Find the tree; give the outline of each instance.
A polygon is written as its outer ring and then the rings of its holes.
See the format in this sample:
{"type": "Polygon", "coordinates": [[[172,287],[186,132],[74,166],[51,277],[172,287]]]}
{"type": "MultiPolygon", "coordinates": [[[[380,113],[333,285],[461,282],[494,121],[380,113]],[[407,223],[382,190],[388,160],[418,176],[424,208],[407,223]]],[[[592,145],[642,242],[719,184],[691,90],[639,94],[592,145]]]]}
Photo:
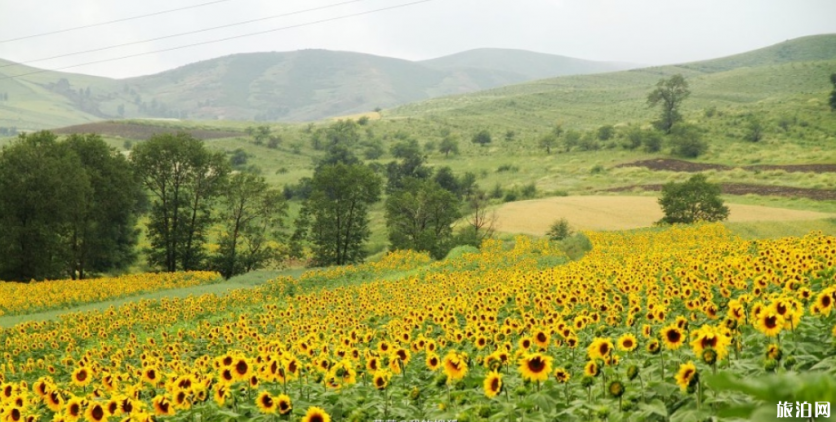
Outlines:
{"type": "Polygon", "coordinates": [[[471,195],[467,201],[467,206],[469,214],[466,223],[468,224],[457,234],[456,244],[466,244],[479,247],[485,239],[492,237],[495,231],[494,227],[498,217],[495,211],[489,211],[490,201],[488,193],[480,190],[471,195]]]}
{"type": "Polygon", "coordinates": [[[70,135],[65,142],[67,148],[79,157],[82,167],[88,178],[91,190],[90,195],[74,218],[69,239],[72,256],[69,266],[70,277],[82,279],[90,273],[101,273],[109,271],[125,271],[136,259],[136,248],[139,233],[136,227],[138,216],[138,204],[145,200],[140,181],[137,177],[130,162],[119,152],[109,147],[100,136],[93,134],[87,135],[70,135]]]}
{"type": "Polygon", "coordinates": [[[597,138],[602,141],[606,141],[610,139],[614,136],[615,132],[614,126],[610,125],[605,125],[598,128],[597,133],[597,138]]]}
{"type": "Polygon", "coordinates": [[[93,193],[89,179],[79,157],[64,144],[57,142],[57,137],[49,131],[24,134],[0,152],[0,279],[24,281],[66,277],[73,254],[69,241],[73,232],[74,222],[85,213],[87,202],[93,193]]]}
{"type": "Polygon", "coordinates": [[[401,161],[393,161],[387,164],[386,171],[388,180],[386,188],[388,194],[403,188],[405,180],[410,178],[419,179],[427,179],[432,176],[432,169],[424,165],[425,158],[417,141],[413,139],[407,139],[395,143],[391,148],[391,154],[401,161]]]}
{"type": "Polygon", "coordinates": [[[672,154],[686,158],[695,158],[707,151],[708,145],[702,138],[700,131],[696,126],[684,123],[678,123],[671,129],[671,136],[672,154]]]}
{"type": "Polygon", "coordinates": [[[661,104],[661,110],[660,119],[654,122],[655,126],[667,134],[671,133],[673,126],[682,120],[682,116],[678,110],[683,100],[687,98],[691,93],[688,88],[688,84],[681,74],[677,74],[668,79],[662,79],[658,81],[656,87],[648,96],[647,102],[650,107],[655,107],[661,104]]]}
{"type": "Polygon", "coordinates": [[[553,223],[550,228],[547,234],[550,240],[560,241],[565,239],[573,234],[573,231],[570,226],[568,222],[565,218],[561,218],[553,223]]]}
{"type": "Polygon", "coordinates": [[[763,139],[763,126],[760,120],[756,117],[750,117],[747,127],[747,131],[745,135],[745,140],[752,142],[758,142],[763,139]]]}
{"type": "Polygon", "coordinates": [[[568,130],[563,138],[563,144],[566,152],[568,152],[579,144],[581,140],[582,136],[580,132],[573,130],[568,130]]]}
{"type": "Polygon", "coordinates": [[[459,201],[453,193],[443,188],[433,180],[410,179],[402,189],[390,195],[386,202],[386,222],[389,233],[389,238],[392,250],[407,249],[429,252],[431,256],[437,259],[443,258],[452,246],[452,224],[460,217],[459,206],[459,201]]]}
{"type": "Polygon", "coordinates": [[[447,157],[451,153],[455,154],[453,155],[459,154],[459,142],[457,138],[452,135],[448,134],[442,140],[439,144],[439,152],[443,153],[447,157]]]}
{"type": "Polygon", "coordinates": [[[277,237],[277,229],[283,227],[283,219],[287,214],[287,205],[281,192],[270,188],[263,177],[245,173],[239,173],[232,176],[222,189],[220,203],[220,219],[223,229],[219,242],[220,247],[218,253],[214,258],[215,266],[226,279],[238,274],[245,273],[262,267],[272,259],[276,259],[279,251],[269,242],[277,237]]]}
{"type": "Polygon", "coordinates": [[[832,74],[831,73],[830,80],[832,84],[833,84],[834,88],[830,95],[829,103],[832,111],[836,111],[836,73],[832,74]]]}
{"type": "Polygon", "coordinates": [[[713,222],[728,219],[729,211],[720,197],[721,191],[719,184],[709,183],[703,174],[696,174],[687,181],[682,183],[669,182],[663,186],[659,203],[665,215],[659,223],[674,224],[688,224],[700,221],[713,222]]]}
{"type": "Polygon", "coordinates": [[[189,270],[198,269],[205,257],[204,246],[206,233],[211,223],[211,211],[220,188],[229,171],[229,165],[223,153],[213,153],[207,150],[201,141],[184,132],[159,134],[136,146],[131,157],[140,178],[152,197],[152,208],[148,227],[151,246],[148,257],[150,265],[161,267],[165,271],[189,270]]]}
{"type": "Polygon", "coordinates": [[[541,137],[539,141],[539,146],[544,149],[545,149],[547,154],[550,154],[551,149],[557,145],[558,140],[554,133],[549,133],[541,137]]]}
{"type": "Polygon", "coordinates": [[[492,140],[490,132],[486,130],[481,130],[471,138],[472,143],[479,144],[480,146],[484,146],[492,142],[492,140]]]}
{"type": "Polygon", "coordinates": [[[317,169],[311,182],[311,194],[304,204],[297,225],[297,233],[306,233],[296,236],[298,241],[308,238],[312,244],[313,262],[314,266],[342,265],[359,262],[365,258],[364,244],[370,235],[368,212],[369,206],[379,200],[383,181],[366,165],[337,163],[323,166],[317,169]]]}

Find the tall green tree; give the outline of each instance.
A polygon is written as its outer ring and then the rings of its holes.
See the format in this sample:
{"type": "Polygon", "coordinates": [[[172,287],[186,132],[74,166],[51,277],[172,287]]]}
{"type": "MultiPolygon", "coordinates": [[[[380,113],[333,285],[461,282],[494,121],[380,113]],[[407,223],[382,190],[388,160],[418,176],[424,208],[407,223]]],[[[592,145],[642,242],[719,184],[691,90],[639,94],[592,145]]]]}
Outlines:
{"type": "Polygon", "coordinates": [[[83,135],[78,134],[69,136],[64,143],[67,149],[78,157],[90,183],[91,192],[82,207],[75,208],[80,212],[74,216],[69,239],[72,256],[69,265],[70,276],[84,279],[89,273],[100,273],[110,271],[125,271],[136,259],[136,248],[139,232],[136,227],[138,211],[138,205],[143,199],[144,192],[130,162],[121,154],[110,146],[98,135],[93,134],[83,135]]]}
{"type": "Polygon", "coordinates": [[[416,139],[407,139],[395,143],[391,148],[391,154],[401,161],[393,161],[387,164],[386,170],[388,182],[386,188],[386,193],[391,193],[403,188],[404,184],[407,179],[427,179],[432,176],[432,169],[424,165],[425,161],[425,157],[421,150],[420,146],[416,139]]]}
{"type": "Polygon", "coordinates": [[[706,176],[698,174],[691,177],[688,181],[681,183],[670,182],[663,186],[659,203],[665,215],[659,223],[674,224],[688,224],[700,221],[711,222],[724,220],[728,218],[729,210],[725,205],[721,197],[721,189],[719,185],[708,182],[706,176]]]}
{"type": "Polygon", "coordinates": [[[674,125],[682,120],[682,116],[679,111],[681,103],[691,94],[687,82],[681,74],[676,74],[667,79],[663,79],[659,80],[654,90],[648,95],[647,102],[650,107],[661,106],[660,118],[653,123],[657,128],[669,134],[674,125]]]}
{"type": "Polygon", "coordinates": [[[320,166],[315,172],[311,184],[311,195],[304,203],[297,224],[296,242],[306,238],[312,244],[313,260],[312,264],[316,266],[343,265],[362,261],[366,255],[364,244],[370,236],[368,209],[374,203],[379,201],[382,187],[382,180],[371,168],[361,164],[336,163],[320,166]]]}
{"type": "Polygon", "coordinates": [[[66,277],[73,255],[70,242],[75,221],[85,214],[88,202],[93,195],[90,180],[79,157],[68,148],[66,144],[57,142],[57,137],[50,132],[45,131],[29,134],[21,134],[17,140],[0,152],[0,279],[24,281],[66,277]]]}
{"type": "Polygon", "coordinates": [[[390,195],[386,201],[386,221],[392,250],[409,249],[429,252],[434,258],[439,259],[445,256],[452,246],[452,224],[461,216],[459,199],[450,191],[441,187],[435,180],[408,179],[402,189],[390,195]]]}
{"type": "Polygon", "coordinates": [[[488,130],[481,130],[472,137],[471,142],[479,145],[484,146],[492,142],[492,136],[488,130]]]}
{"type": "Polygon", "coordinates": [[[271,189],[263,177],[247,173],[239,173],[232,176],[221,190],[220,209],[220,220],[223,230],[219,240],[219,252],[214,258],[215,266],[224,277],[228,279],[235,275],[245,273],[262,267],[271,260],[278,258],[279,250],[270,242],[278,238],[278,230],[283,227],[283,218],[287,216],[287,205],[281,192],[275,189],[271,189]]]}
{"type": "Polygon", "coordinates": [[[131,158],[146,189],[151,193],[152,205],[148,228],[151,245],[149,263],[166,271],[191,270],[202,268],[206,256],[204,245],[207,231],[212,222],[211,211],[223,182],[229,172],[229,165],[223,153],[208,151],[202,142],[186,133],[181,132],[176,134],[159,134],[133,148],[131,158]]]}

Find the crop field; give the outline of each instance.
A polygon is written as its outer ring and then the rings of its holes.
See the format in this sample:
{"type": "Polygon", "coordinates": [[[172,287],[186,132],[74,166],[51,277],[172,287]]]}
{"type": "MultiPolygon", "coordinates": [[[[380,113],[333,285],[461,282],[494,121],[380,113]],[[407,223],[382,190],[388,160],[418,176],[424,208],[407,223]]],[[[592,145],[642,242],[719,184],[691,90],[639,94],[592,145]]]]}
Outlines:
{"type": "Polygon", "coordinates": [[[31,321],[0,331],[0,411],[6,420],[192,420],[209,421],[252,420],[359,421],[380,419],[684,421],[715,420],[774,420],[776,402],[836,402],[834,301],[836,297],[836,238],[819,233],[755,242],[742,240],[719,224],[617,233],[588,233],[594,249],[578,261],[568,262],[562,250],[548,241],[519,237],[510,244],[489,240],[479,252],[462,253],[437,262],[412,252],[396,252],[375,263],[309,272],[298,278],[283,276],[256,287],[217,294],[133,302],[105,310],[70,314],[55,321],[31,321]]]}
{"type": "MultiPolygon", "coordinates": [[[[566,218],[577,230],[625,230],[649,227],[664,216],[655,197],[635,196],[578,196],[576,197],[556,197],[506,203],[496,210],[496,229],[501,232],[520,233],[543,236],[558,218],[566,218]]],[[[785,221],[814,220],[836,217],[836,214],[786,209],[761,206],[729,203],[729,222],[785,221]]]]}

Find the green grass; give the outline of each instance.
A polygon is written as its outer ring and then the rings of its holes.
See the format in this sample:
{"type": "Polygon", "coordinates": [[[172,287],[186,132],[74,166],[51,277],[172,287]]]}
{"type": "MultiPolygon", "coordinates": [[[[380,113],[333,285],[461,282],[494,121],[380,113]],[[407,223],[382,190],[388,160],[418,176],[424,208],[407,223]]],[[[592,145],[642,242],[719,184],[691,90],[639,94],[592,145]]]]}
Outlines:
{"type": "Polygon", "coordinates": [[[732,233],[744,239],[751,240],[777,238],[794,236],[795,237],[800,237],[814,231],[820,231],[827,235],[836,236],[836,219],[826,219],[822,220],[771,222],[729,223],[723,223],[732,233]]]}

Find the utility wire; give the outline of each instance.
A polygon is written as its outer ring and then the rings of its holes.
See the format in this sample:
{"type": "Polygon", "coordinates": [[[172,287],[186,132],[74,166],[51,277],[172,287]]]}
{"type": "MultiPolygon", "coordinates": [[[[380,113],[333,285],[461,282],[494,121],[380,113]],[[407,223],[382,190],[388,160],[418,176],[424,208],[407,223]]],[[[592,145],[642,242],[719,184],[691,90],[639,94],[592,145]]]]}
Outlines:
{"type": "Polygon", "coordinates": [[[228,24],[196,30],[174,34],[143,40],[130,42],[87,50],[69,53],[48,57],[31,60],[0,65],[0,68],[23,65],[50,60],[95,52],[97,52],[139,44],[173,38],[215,30],[243,25],[257,22],[285,17],[342,6],[348,4],[360,2],[368,0],[351,0],[343,2],[302,10],[276,15],[228,24]]]}
{"type": "Polygon", "coordinates": [[[89,65],[121,60],[136,57],[165,52],[173,51],[198,46],[259,35],[323,23],[346,19],[375,13],[385,11],[403,8],[419,4],[431,2],[435,0],[420,0],[413,2],[371,10],[299,24],[233,36],[200,42],[147,52],[100,60],[83,63],[51,69],[41,69],[31,72],[0,78],[0,81],[8,79],[12,79],[30,75],[53,71],[57,71],[89,65]]]}
{"type": "Polygon", "coordinates": [[[147,14],[124,18],[92,24],[75,27],[52,31],[9,39],[0,40],[0,44],[27,39],[57,34],[84,29],[137,19],[165,14],[175,12],[197,8],[219,3],[231,1],[233,0],[215,0],[209,2],[178,8],[165,10],[147,14]]]}

